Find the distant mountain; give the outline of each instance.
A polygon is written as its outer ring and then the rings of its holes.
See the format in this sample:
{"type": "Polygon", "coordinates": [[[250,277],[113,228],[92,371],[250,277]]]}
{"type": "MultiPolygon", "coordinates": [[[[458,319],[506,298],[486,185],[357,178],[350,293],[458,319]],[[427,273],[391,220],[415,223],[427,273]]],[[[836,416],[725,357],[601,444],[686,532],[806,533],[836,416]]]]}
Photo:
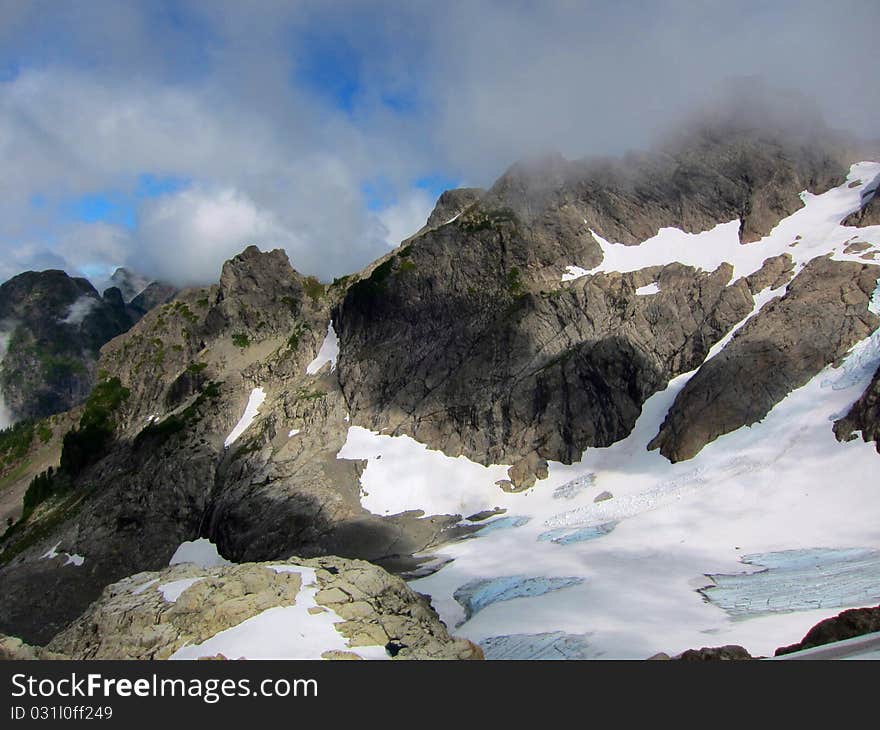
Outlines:
{"type": "MultiPolygon", "coordinates": [[[[70,629],[106,588],[140,571],[163,571],[184,542],[210,539],[224,559],[260,576],[251,563],[332,555],[369,560],[414,582],[453,632],[479,644],[488,658],[639,657],[698,646],[704,635],[761,654],[802,635],[817,619],[811,610],[877,603],[880,574],[876,486],[866,477],[876,471],[880,364],[880,231],[872,216],[880,167],[837,136],[817,132],[801,138],[724,125],[699,128],[654,150],[613,160],[548,157],[514,164],[487,190],[448,191],[420,232],[364,270],[326,285],[293,269],[283,251],[246,250],[226,263],[217,285],[179,292],[102,347],[92,371],[101,374],[84,405],[65,415],[65,424],[8,466],[7,495],[22,495],[20,517],[0,542],[0,631],[43,645],[70,629]]],[[[117,288],[99,298],[74,280],[47,288],[60,301],[50,309],[16,283],[17,316],[55,322],[41,343],[66,342],[59,357],[74,349],[73,337],[97,315],[122,328],[130,303],[117,288]]],[[[355,617],[358,591],[334,595],[355,617]]],[[[400,641],[390,620],[380,634],[396,652],[400,641]]],[[[37,354],[17,369],[41,366],[37,354]]],[[[141,600],[164,607],[154,591],[141,600]]],[[[221,579],[193,568],[192,578],[221,579]]]]}
{"type": "Polygon", "coordinates": [[[173,297],[175,290],[171,287],[150,282],[139,288],[141,279],[120,268],[114,275],[114,281],[125,287],[129,300],[118,287],[110,287],[100,294],[90,282],[83,278],[72,277],[60,270],[22,273],[0,285],[0,330],[6,343],[5,353],[0,360],[0,395],[13,419],[39,418],[67,410],[85,400],[96,380],[98,355],[102,346],[113,338],[125,332],[151,308],[173,297]]]}
{"type": "Polygon", "coordinates": [[[140,294],[152,283],[151,280],[124,267],[119,267],[114,272],[107,283],[103,288],[108,288],[115,287],[119,289],[124,302],[128,304],[140,294]]]}

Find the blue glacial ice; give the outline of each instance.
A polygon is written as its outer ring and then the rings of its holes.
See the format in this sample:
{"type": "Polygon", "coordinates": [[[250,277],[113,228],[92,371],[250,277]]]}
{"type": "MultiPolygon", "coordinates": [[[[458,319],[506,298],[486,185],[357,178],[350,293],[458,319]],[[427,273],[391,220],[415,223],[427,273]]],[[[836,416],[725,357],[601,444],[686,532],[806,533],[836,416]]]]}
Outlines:
{"type": "Polygon", "coordinates": [[[583,583],[583,577],[532,577],[516,575],[473,580],[456,589],[452,596],[465,609],[465,621],[491,604],[521,597],[533,597],[583,583]]]}
{"type": "Polygon", "coordinates": [[[595,539],[608,534],[614,530],[618,523],[617,521],[579,528],[558,528],[547,531],[540,534],[537,539],[543,542],[549,541],[556,544],[565,545],[595,539]]]}
{"type": "Polygon", "coordinates": [[[587,659],[599,657],[602,653],[591,649],[587,641],[587,635],[569,634],[558,631],[545,633],[504,635],[486,638],[479,642],[487,660],[564,660],[587,659]]]}
{"type": "Polygon", "coordinates": [[[526,516],[508,516],[493,520],[473,534],[482,536],[498,530],[521,527],[529,522],[530,517],[526,516]]]}
{"type": "Polygon", "coordinates": [[[709,575],[716,585],[699,590],[705,598],[737,618],[748,618],[767,614],[825,608],[877,605],[880,600],[880,550],[864,548],[831,549],[825,547],[746,555],[741,562],[766,568],[758,573],[709,575]]]}

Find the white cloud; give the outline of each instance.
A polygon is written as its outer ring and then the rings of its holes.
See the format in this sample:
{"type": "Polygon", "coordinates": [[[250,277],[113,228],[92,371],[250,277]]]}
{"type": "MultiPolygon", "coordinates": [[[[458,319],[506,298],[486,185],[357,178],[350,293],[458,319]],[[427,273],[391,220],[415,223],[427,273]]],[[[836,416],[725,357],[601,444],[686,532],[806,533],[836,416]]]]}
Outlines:
{"type": "Polygon", "coordinates": [[[75,223],[65,228],[54,247],[54,252],[63,259],[69,273],[86,272],[97,262],[105,262],[110,274],[114,268],[113,264],[126,260],[134,245],[131,232],[122,227],[102,222],[93,223],[75,223]]]}
{"type": "Polygon", "coordinates": [[[242,192],[230,188],[214,190],[191,189],[150,202],[143,209],[139,237],[141,245],[139,267],[161,279],[189,283],[218,279],[223,262],[251,244],[257,244],[262,248],[285,247],[294,243],[294,236],[280,225],[272,213],[261,209],[242,192]]]}
{"type": "Polygon", "coordinates": [[[98,304],[98,300],[93,297],[83,295],[73,302],[70,306],[65,317],[60,320],[60,323],[75,326],[80,326],[88,315],[93,311],[98,304]]]}
{"type": "MultiPolygon", "coordinates": [[[[3,397],[2,390],[0,390],[0,428],[5,428],[11,425],[13,421],[12,415],[7,406],[3,397]]],[[[11,336],[11,332],[0,332],[0,371],[2,371],[2,364],[6,354],[9,340],[11,336]]]]}
{"type": "Polygon", "coordinates": [[[379,213],[378,218],[387,231],[385,238],[386,243],[392,247],[397,246],[401,241],[415,233],[424,225],[433,208],[436,201],[423,190],[415,189],[403,195],[399,201],[379,213]]]}

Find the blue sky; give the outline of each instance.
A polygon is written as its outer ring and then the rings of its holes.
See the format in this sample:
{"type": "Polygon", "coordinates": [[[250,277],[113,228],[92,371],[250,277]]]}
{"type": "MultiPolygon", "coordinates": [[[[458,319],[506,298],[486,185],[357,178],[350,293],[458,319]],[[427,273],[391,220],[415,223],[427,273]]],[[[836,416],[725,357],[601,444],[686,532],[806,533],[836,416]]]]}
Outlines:
{"type": "Polygon", "coordinates": [[[216,281],[222,262],[249,244],[285,248],[295,268],[327,279],[359,269],[421,226],[442,190],[461,185],[489,186],[512,162],[555,150],[571,158],[646,147],[658,132],[677,125],[691,110],[707,105],[732,78],[753,77],[759,87],[788,89],[811,96],[833,126],[871,135],[880,109],[880,90],[866,75],[880,59],[874,32],[880,25],[880,8],[869,0],[757,2],[659,0],[646,4],[559,1],[542,3],[454,0],[447,3],[339,0],[287,2],[220,0],[0,0],[0,212],[0,281],[28,268],[63,266],[72,272],[101,271],[123,264],[184,284],[216,281]]]}
{"type": "MultiPolygon", "coordinates": [[[[174,193],[187,187],[190,182],[185,179],[170,177],[162,178],[149,173],[143,173],[138,176],[134,189],[128,189],[124,186],[63,199],[57,202],[57,216],[84,223],[92,223],[103,222],[133,230],[137,227],[137,213],[139,204],[146,199],[174,193]]],[[[45,197],[39,195],[31,202],[40,207],[46,207],[48,203],[45,197]]]]}

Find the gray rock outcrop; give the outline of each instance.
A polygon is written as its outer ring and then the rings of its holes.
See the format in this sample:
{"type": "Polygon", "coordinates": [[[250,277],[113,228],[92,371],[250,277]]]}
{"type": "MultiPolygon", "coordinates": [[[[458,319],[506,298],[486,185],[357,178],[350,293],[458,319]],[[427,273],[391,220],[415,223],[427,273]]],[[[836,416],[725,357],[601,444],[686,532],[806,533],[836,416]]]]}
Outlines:
{"type": "MultiPolygon", "coordinates": [[[[310,615],[330,610],[341,619],[334,627],[351,649],[327,658],[357,658],[358,647],[382,646],[391,659],[482,659],[480,648],[466,640],[452,637],[424,597],[411,590],[402,580],[367,562],[329,558],[303,559],[204,568],[190,564],[134,575],[107,587],[85,613],[51,641],[46,650],[75,659],[166,659],[184,645],[196,645],[271,608],[293,606],[303,599],[303,580],[298,572],[277,572],[270,566],[291,565],[313,568],[318,582],[310,615]],[[169,595],[161,589],[180,580],[179,596],[169,595]]],[[[306,617],[289,627],[290,631],[309,633],[306,617]]]]}
{"type": "Polygon", "coordinates": [[[774,290],[788,283],[794,275],[794,266],[793,259],[787,252],[780,255],[766,259],[759,270],[746,277],[747,284],[752,294],[756,294],[767,288],[774,290]]]}
{"type": "Polygon", "coordinates": [[[478,188],[459,188],[446,191],[441,194],[435,206],[426,223],[427,228],[434,228],[446,224],[459,215],[466,209],[478,201],[485,195],[485,190],[478,188]]]}
{"type": "Polygon", "coordinates": [[[742,327],[723,350],[703,365],[678,395],[657,435],[649,445],[674,462],[690,458],[719,436],[759,421],[791,391],[804,385],[823,368],[841,358],[851,346],[871,333],[880,323],[880,319],[868,310],[868,303],[876,285],[877,269],[869,265],[834,261],[825,257],[812,260],[790,284],[784,296],[765,305],[760,312],[742,327]],[[810,337],[802,336],[806,327],[810,337]]]}

